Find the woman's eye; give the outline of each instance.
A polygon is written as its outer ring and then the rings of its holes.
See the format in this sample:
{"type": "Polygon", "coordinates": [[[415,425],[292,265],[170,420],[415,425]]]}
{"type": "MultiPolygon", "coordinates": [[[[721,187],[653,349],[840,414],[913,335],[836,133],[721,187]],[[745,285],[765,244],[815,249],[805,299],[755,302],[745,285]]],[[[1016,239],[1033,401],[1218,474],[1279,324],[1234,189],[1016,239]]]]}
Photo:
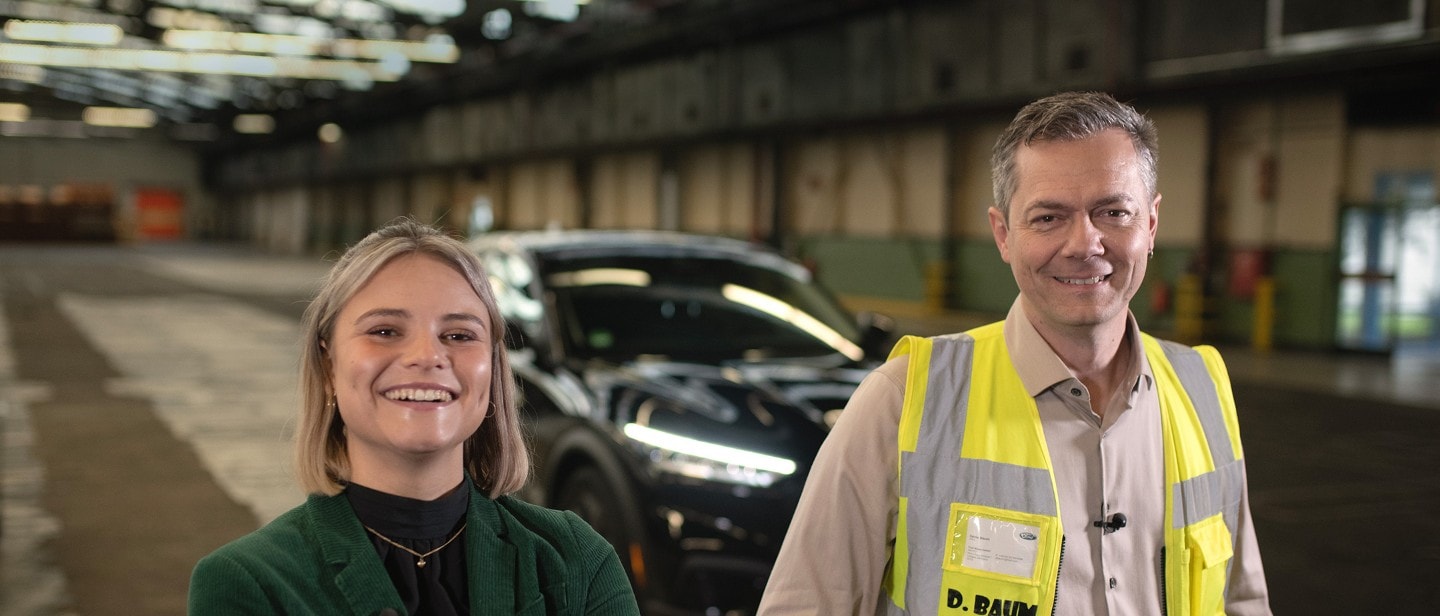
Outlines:
{"type": "Polygon", "coordinates": [[[450,332],[443,335],[446,340],[455,341],[471,341],[478,340],[478,336],[470,332],[462,331],[457,332],[450,332]]]}
{"type": "Polygon", "coordinates": [[[370,335],[384,337],[390,337],[398,335],[398,330],[394,328],[384,327],[376,327],[378,328],[373,328],[367,332],[370,335]]]}

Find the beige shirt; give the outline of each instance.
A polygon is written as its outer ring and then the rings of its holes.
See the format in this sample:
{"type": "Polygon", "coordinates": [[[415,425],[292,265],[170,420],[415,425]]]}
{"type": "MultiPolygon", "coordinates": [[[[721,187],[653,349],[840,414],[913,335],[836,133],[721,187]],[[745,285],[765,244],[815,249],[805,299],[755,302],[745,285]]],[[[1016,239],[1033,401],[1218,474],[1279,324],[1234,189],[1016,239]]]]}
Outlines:
{"type": "MultiPolygon", "coordinates": [[[[1091,410],[1088,391],[1035,331],[1017,300],[1004,323],[1005,341],[1025,388],[1036,401],[1053,464],[1066,546],[1058,587],[1057,616],[1161,614],[1159,553],[1163,543],[1164,483],[1159,409],[1153,376],[1138,339],[1139,329],[1130,317],[1127,388],[1122,388],[1104,406],[1103,420],[1091,410]],[[1123,512],[1129,521],[1123,529],[1108,533],[1092,523],[1123,512]]],[[[862,382],[819,452],[758,610],[762,616],[865,614],[885,613],[882,577],[895,540],[899,425],[908,360],[900,357],[881,366],[862,382]]],[[[1250,515],[1247,487],[1243,495],[1226,611],[1232,616],[1270,615],[1266,585],[1250,515]]]]}

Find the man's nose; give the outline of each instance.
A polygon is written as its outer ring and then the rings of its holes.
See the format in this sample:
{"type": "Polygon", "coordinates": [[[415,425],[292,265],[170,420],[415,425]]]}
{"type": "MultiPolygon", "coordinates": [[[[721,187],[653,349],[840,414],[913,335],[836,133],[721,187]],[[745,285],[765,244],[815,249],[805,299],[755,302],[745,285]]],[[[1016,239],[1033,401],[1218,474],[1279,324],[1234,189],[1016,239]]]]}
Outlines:
{"type": "Polygon", "coordinates": [[[1088,258],[1103,253],[1103,234],[1089,217],[1077,217],[1068,228],[1063,249],[1065,256],[1077,258],[1088,258]]]}

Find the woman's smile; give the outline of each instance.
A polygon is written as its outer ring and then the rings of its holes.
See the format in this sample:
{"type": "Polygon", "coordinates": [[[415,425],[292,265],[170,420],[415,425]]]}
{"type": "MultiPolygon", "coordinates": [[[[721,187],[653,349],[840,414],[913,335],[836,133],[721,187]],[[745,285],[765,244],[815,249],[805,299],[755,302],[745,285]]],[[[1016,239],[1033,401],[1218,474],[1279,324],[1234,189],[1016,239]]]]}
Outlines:
{"type": "Polygon", "coordinates": [[[455,394],[449,390],[436,387],[420,386],[405,386],[386,390],[381,394],[386,398],[393,401],[402,402],[435,403],[448,403],[455,399],[455,394]]]}

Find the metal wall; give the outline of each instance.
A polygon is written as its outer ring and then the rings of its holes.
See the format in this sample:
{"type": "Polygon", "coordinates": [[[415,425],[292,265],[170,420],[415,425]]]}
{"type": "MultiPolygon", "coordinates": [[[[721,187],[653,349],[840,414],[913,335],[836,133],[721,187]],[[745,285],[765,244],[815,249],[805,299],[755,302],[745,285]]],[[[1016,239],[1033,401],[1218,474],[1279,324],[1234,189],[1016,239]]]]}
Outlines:
{"type": "Polygon", "coordinates": [[[901,309],[1003,312],[1015,294],[1010,274],[996,254],[985,212],[990,203],[989,151],[995,137],[1021,102],[1064,87],[1114,90],[1155,119],[1161,133],[1161,220],[1156,259],[1133,308],[1147,327],[1169,319],[1173,291],[1185,275],[1205,270],[1217,303],[1216,334],[1233,340],[1247,337],[1254,299],[1227,291],[1234,252],[1264,251],[1277,278],[1278,342],[1295,346],[1326,346],[1333,332],[1337,219],[1344,194],[1367,194],[1377,171],[1434,167],[1440,145],[1426,139],[1440,119],[1422,117],[1397,130],[1357,129],[1346,101],[1388,75],[1389,85],[1415,83],[1414,72],[1440,79],[1440,39],[1433,10],[1413,41],[1375,46],[1375,57],[1351,50],[1330,55],[1297,51],[1298,36],[1269,33],[1253,2],[994,1],[901,3],[816,24],[534,79],[501,94],[441,106],[351,132],[338,144],[285,146],[228,154],[215,163],[219,190],[246,195],[258,188],[275,196],[249,205],[289,211],[285,186],[310,186],[314,210],[312,240],[322,247],[401,212],[463,228],[475,203],[491,203],[499,227],[671,228],[770,241],[817,266],[822,280],[851,301],[901,309]],[[1260,86],[1270,77],[1287,79],[1284,87],[1260,86]]]}
{"type": "Polygon", "coordinates": [[[419,115],[350,131],[343,146],[297,145],[287,149],[261,148],[220,157],[218,179],[224,189],[243,189],[261,182],[307,182],[363,174],[486,162],[585,149],[631,147],[658,140],[711,139],[726,135],[937,113],[951,107],[1016,100],[1056,88],[1116,86],[1134,80],[1137,60],[1129,44],[1139,8],[1135,4],[1090,0],[1031,0],[1011,2],[918,3],[860,14],[843,22],[820,24],[777,35],[625,64],[600,66],[582,76],[557,77],[483,99],[420,110],[419,115]]]}

